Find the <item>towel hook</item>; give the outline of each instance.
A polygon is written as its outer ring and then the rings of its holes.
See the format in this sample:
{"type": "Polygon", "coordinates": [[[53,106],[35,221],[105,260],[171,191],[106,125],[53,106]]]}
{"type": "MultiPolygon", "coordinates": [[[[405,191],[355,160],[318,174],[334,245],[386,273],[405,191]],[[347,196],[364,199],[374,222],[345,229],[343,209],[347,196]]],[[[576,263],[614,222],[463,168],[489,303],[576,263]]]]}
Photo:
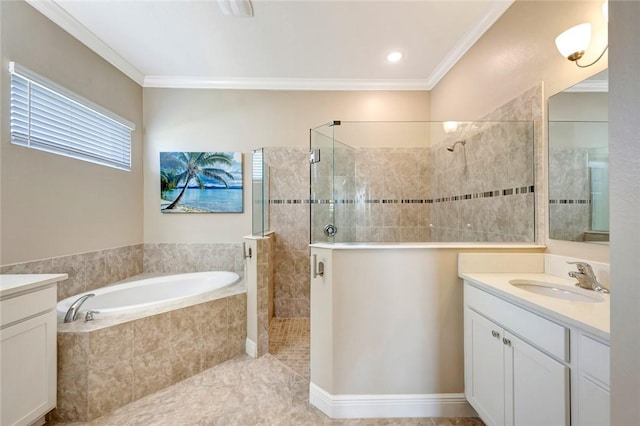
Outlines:
{"type": "Polygon", "coordinates": [[[252,250],[250,246],[248,249],[248,253],[247,251],[246,242],[243,242],[243,256],[245,259],[247,258],[251,259],[252,257],[252,250]]]}

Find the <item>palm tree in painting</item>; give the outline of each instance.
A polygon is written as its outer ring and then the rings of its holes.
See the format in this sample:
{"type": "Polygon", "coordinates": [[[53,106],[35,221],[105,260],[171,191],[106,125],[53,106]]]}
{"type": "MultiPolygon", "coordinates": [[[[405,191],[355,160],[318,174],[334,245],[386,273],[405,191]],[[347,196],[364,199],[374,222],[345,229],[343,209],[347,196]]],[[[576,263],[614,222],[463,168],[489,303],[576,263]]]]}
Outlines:
{"type": "Polygon", "coordinates": [[[161,194],[176,188],[178,184],[177,179],[177,175],[171,171],[161,170],[160,174],[161,180],[161,194]]]}
{"type": "Polygon", "coordinates": [[[176,187],[184,181],[184,185],[181,191],[174,201],[165,208],[172,211],[179,203],[189,185],[192,180],[196,181],[201,189],[204,189],[203,177],[212,178],[221,182],[228,189],[228,180],[233,180],[234,178],[231,174],[218,166],[224,166],[231,167],[233,162],[232,156],[226,153],[216,152],[181,152],[173,156],[180,167],[180,171],[175,176],[176,187]]]}

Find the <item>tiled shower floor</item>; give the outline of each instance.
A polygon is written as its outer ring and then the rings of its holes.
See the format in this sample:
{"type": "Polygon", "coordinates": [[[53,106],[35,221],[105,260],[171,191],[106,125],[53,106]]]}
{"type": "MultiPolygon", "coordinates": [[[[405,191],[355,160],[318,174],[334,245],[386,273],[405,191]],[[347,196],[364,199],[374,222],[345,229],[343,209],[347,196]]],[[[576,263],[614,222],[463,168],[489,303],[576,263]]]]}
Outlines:
{"type": "Polygon", "coordinates": [[[271,426],[355,425],[370,426],[384,425],[415,426],[484,426],[480,419],[470,418],[367,419],[332,420],[308,403],[309,393],[309,319],[277,319],[272,322],[270,330],[271,353],[256,360],[245,355],[239,356],[167,388],[133,402],[109,414],[88,423],[57,423],[59,425],[126,426],[180,426],[203,425],[248,426],[258,425],[271,426]]]}
{"type": "Polygon", "coordinates": [[[310,346],[310,320],[307,318],[273,318],[269,330],[269,352],[279,360],[305,378],[309,380],[310,346]]]}

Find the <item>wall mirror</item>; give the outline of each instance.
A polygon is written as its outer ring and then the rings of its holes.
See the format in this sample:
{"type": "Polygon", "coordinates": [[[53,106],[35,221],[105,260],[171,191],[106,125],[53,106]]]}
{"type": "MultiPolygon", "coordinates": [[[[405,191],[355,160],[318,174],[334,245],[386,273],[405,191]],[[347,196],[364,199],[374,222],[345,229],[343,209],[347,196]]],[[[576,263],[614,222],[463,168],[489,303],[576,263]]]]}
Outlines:
{"type": "Polygon", "coordinates": [[[549,158],[549,239],[601,243],[609,243],[609,202],[608,167],[608,71],[605,70],[582,82],[549,98],[548,106],[549,158]]]}

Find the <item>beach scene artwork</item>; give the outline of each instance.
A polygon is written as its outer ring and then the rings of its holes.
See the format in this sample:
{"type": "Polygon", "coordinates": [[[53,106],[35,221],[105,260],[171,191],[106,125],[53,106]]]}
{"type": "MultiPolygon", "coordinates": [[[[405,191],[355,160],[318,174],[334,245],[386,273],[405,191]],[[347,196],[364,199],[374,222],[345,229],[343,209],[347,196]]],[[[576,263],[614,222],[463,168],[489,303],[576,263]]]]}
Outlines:
{"type": "Polygon", "coordinates": [[[160,205],[162,213],[243,213],[243,198],[242,153],[238,152],[160,152],[160,205]]]}

